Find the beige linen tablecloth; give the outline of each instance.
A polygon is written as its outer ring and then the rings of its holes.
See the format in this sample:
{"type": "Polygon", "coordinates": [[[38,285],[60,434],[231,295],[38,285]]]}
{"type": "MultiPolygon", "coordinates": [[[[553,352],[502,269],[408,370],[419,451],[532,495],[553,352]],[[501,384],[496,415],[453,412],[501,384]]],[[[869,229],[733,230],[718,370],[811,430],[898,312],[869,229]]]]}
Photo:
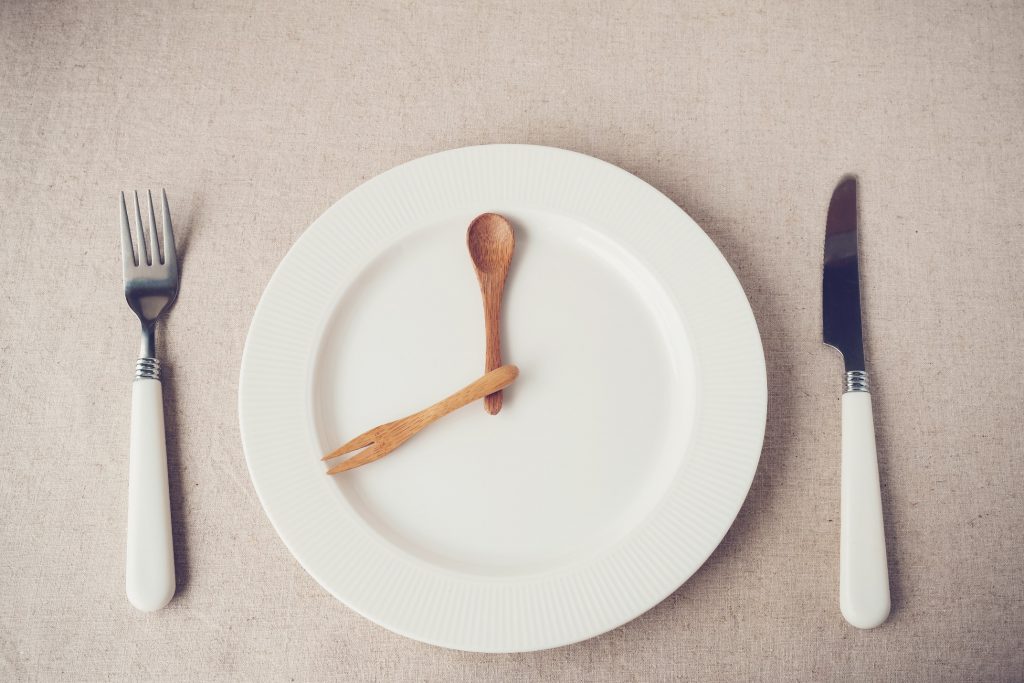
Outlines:
{"type": "Polygon", "coordinates": [[[603,3],[219,2],[104,3],[9,0],[0,4],[0,370],[0,680],[566,680],[1024,680],[1024,584],[1022,479],[1024,172],[1024,4],[1018,2],[607,2],[603,3]],[[273,531],[248,478],[237,427],[236,394],[241,351],[254,307],[275,266],[309,223],[344,193],[396,164],[439,150],[486,142],[524,142],[569,148],[618,164],[664,192],[688,212],[721,248],[748,293],[765,343],[770,397],[766,443],[750,495],[722,545],[699,572],[662,604],[618,630],[576,645],[531,654],[481,655],[443,650],[395,636],[337,603],[302,570],[273,531]],[[115,196],[120,189],[167,187],[178,230],[184,277],[180,297],[162,333],[178,592],[168,609],[144,616],[127,605],[123,585],[130,380],[137,346],[136,324],[122,298],[115,196]],[[844,624],[837,607],[840,360],[820,342],[820,268],[825,210],[833,185],[845,171],[861,176],[864,295],[893,593],[893,616],[878,630],[860,632],[844,624]]]}

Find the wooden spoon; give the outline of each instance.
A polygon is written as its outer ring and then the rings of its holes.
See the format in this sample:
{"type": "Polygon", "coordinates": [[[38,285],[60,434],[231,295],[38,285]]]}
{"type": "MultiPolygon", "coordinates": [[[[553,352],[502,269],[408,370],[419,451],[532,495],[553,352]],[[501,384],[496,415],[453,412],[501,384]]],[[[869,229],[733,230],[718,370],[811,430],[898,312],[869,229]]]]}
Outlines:
{"type": "Polygon", "coordinates": [[[502,389],[510,384],[517,378],[519,371],[514,364],[497,368],[445,399],[423,410],[401,419],[378,426],[358,436],[324,456],[321,460],[328,460],[366,447],[370,448],[328,470],[327,474],[331,475],[357,467],[382,458],[430,424],[459,408],[502,389]]]}
{"type": "MultiPolygon", "coordinates": [[[[507,219],[496,213],[484,213],[473,220],[467,231],[467,245],[475,267],[483,299],[486,336],[486,347],[485,368],[488,372],[502,365],[500,346],[500,314],[504,286],[515,245],[514,231],[507,219]]],[[[502,393],[498,391],[485,397],[485,409],[492,415],[497,414],[502,406],[502,393]]]]}

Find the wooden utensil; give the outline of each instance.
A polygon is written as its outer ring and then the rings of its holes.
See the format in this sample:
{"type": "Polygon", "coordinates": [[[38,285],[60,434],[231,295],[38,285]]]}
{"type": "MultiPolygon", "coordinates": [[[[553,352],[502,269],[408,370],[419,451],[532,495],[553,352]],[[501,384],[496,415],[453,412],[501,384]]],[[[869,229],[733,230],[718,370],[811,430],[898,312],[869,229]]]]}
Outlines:
{"type": "MultiPolygon", "coordinates": [[[[467,231],[467,244],[477,275],[483,299],[486,337],[485,369],[489,372],[502,365],[500,345],[500,314],[504,286],[515,245],[514,231],[509,221],[499,214],[484,213],[473,220],[467,231]]],[[[499,390],[485,397],[485,409],[492,415],[497,414],[502,406],[503,394],[499,390]]]]}
{"type": "Polygon", "coordinates": [[[515,365],[506,365],[491,371],[479,379],[443,400],[425,409],[404,418],[378,426],[358,436],[321,458],[326,461],[362,448],[371,448],[329,469],[327,474],[332,475],[378,460],[391,452],[425,427],[451,412],[502,389],[511,384],[520,373],[515,365]]]}

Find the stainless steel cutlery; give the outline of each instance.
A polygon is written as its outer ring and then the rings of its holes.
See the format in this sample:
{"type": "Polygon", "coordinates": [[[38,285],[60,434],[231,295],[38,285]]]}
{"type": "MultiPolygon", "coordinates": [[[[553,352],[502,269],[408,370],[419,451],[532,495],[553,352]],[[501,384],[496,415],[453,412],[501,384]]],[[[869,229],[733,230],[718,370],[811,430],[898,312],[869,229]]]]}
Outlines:
{"type": "Polygon", "coordinates": [[[858,260],[857,180],[847,175],[835,188],[827,214],[822,291],[823,341],[841,352],[845,365],[845,389],[841,401],[842,433],[840,555],[840,606],[843,616],[851,625],[861,628],[872,628],[884,622],[890,611],[889,585],[871,397],[864,355],[858,260]]]}
{"type": "Polygon", "coordinates": [[[134,196],[136,244],[133,250],[130,222],[124,194],[120,195],[120,219],[125,299],[140,321],[142,340],[133,383],[130,442],[126,574],[126,593],[131,604],[143,611],[154,611],[166,605],[174,594],[175,582],[160,363],[156,356],[155,330],[157,321],[174,303],[179,289],[178,262],[166,193],[162,191],[162,250],[158,236],[152,194],[148,193],[148,238],[143,223],[138,194],[134,196]]]}

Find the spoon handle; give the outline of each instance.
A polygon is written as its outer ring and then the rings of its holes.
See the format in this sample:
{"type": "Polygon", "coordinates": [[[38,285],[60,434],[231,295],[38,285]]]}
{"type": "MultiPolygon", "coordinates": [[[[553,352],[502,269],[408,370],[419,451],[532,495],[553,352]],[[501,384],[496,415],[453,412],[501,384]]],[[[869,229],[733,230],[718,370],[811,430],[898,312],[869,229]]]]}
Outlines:
{"type": "MultiPolygon", "coordinates": [[[[487,287],[484,292],[484,308],[486,343],[485,371],[490,372],[502,366],[500,338],[500,312],[502,293],[501,288],[487,287]]],[[[485,408],[489,414],[494,415],[500,411],[503,403],[503,392],[499,390],[486,396],[484,400],[485,408]]]]}

